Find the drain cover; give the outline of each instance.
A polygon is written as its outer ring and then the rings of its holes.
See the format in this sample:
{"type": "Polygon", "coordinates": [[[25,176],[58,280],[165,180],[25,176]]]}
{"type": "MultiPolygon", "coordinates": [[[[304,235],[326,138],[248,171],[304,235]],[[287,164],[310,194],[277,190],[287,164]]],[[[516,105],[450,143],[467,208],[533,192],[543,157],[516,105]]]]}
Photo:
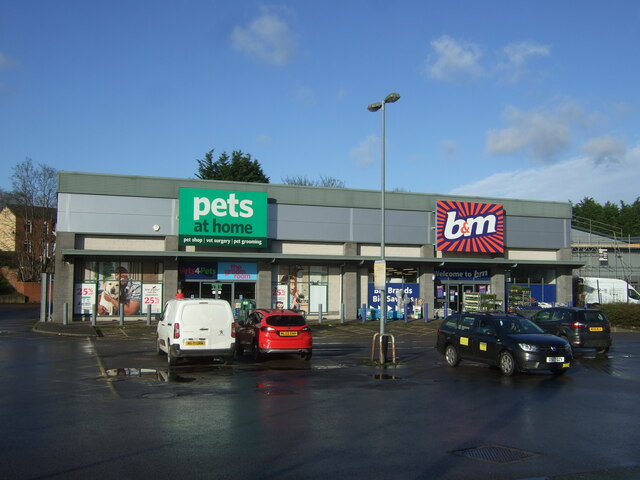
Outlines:
{"type": "Polygon", "coordinates": [[[142,398],[153,399],[165,399],[174,398],[178,396],[178,395],[174,393],[164,392],[162,393],[149,393],[141,395],[142,398]]]}
{"type": "Polygon", "coordinates": [[[538,456],[539,454],[514,448],[497,445],[488,445],[467,449],[457,450],[452,452],[453,454],[487,462],[502,464],[514,463],[538,456]]]}

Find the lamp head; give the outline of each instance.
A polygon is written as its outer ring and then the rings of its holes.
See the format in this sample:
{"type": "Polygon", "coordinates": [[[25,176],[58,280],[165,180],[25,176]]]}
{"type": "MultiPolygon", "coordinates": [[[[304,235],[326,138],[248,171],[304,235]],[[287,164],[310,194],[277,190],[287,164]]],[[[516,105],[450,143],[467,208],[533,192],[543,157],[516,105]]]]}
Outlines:
{"type": "Polygon", "coordinates": [[[382,103],[378,102],[376,103],[371,104],[368,106],[368,110],[371,112],[375,112],[382,108],[382,103]]]}
{"type": "Polygon", "coordinates": [[[400,95],[397,93],[391,93],[385,98],[384,102],[387,103],[394,103],[398,100],[400,99],[400,95]]]}

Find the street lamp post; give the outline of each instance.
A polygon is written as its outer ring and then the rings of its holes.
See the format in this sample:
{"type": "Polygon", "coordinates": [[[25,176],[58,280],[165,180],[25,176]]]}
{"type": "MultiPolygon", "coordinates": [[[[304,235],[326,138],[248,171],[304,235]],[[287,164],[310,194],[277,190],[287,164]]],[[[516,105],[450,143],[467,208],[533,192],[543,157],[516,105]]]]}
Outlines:
{"type": "Polygon", "coordinates": [[[373,103],[368,106],[368,110],[372,113],[382,109],[381,155],[381,230],[380,253],[380,261],[384,274],[383,286],[380,297],[380,333],[381,339],[385,332],[386,310],[386,272],[385,249],[385,105],[388,103],[395,103],[401,96],[397,93],[391,93],[381,102],[373,103]]]}

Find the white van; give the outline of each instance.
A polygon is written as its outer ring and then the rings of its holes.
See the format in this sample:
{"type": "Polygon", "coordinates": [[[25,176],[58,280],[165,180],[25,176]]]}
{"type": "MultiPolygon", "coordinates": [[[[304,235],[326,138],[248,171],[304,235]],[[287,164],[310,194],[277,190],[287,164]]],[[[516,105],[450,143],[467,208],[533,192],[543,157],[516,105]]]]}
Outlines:
{"type": "Polygon", "coordinates": [[[616,303],[640,303],[640,294],[630,285],[624,280],[611,278],[593,277],[582,277],[581,280],[583,286],[582,290],[584,297],[584,301],[585,305],[590,305],[616,303]]]}
{"type": "Polygon", "coordinates": [[[230,305],[226,300],[212,299],[170,299],[166,304],[157,325],[157,350],[158,354],[166,353],[169,365],[175,365],[179,358],[190,357],[207,357],[222,358],[227,364],[232,361],[235,349],[235,327],[233,313],[230,305]]]}

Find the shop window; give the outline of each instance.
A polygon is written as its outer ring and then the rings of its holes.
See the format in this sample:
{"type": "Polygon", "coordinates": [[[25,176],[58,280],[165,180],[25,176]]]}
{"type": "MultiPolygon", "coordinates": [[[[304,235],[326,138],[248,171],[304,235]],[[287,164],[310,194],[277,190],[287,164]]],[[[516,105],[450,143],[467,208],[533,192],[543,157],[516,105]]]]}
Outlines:
{"type": "Polygon", "coordinates": [[[145,282],[163,282],[163,264],[160,262],[143,262],[142,265],[142,280],[145,282]]]}
{"type": "Polygon", "coordinates": [[[314,313],[319,311],[320,306],[327,312],[328,268],[324,266],[290,265],[281,265],[272,272],[272,304],[277,307],[297,309],[314,313]]]}
{"type": "Polygon", "coordinates": [[[145,314],[150,306],[152,313],[160,313],[163,295],[163,270],[161,262],[136,262],[83,260],[77,263],[74,276],[76,296],[74,313],[79,314],[90,313],[95,304],[98,315],[118,315],[121,305],[125,315],[136,315],[145,314]]]}

